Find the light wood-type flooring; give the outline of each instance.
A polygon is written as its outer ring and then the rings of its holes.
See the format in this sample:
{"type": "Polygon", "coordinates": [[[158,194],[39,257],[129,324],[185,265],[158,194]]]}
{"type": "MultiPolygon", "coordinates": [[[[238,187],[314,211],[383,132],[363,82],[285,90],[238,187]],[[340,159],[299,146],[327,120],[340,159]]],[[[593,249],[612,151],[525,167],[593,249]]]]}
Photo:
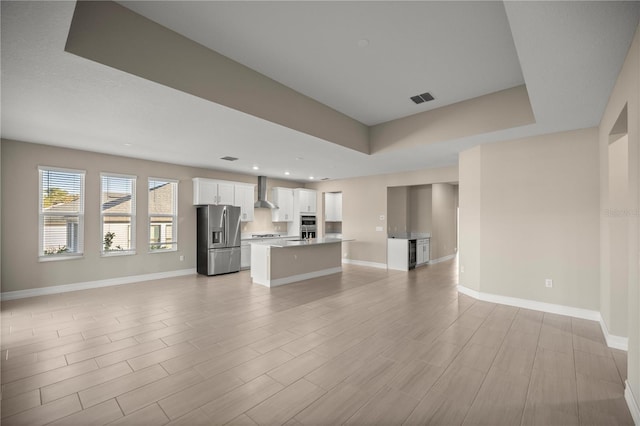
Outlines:
{"type": "Polygon", "coordinates": [[[623,396],[627,353],[607,348],[598,323],[478,301],[457,293],[454,260],[408,272],[388,271],[345,264],[343,273],[270,289],[252,284],[248,271],[216,277],[191,276],[3,302],[1,347],[2,425],[64,425],[115,424],[119,425],[278,424],[371,424],[514,425],[633,424],[623,396]]]}

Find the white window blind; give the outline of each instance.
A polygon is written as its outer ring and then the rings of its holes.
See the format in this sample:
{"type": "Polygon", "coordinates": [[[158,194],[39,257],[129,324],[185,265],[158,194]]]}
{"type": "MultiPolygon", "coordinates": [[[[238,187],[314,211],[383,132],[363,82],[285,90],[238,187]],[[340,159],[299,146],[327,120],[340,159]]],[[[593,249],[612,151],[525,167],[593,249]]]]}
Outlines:
{"type": "Polygon", "coordinates": [[[81,256],[84,252],[84,205],[85,171],[72,170],[49,167],[39,167],[39,256],[44,260],[74,256],[81,256]]]}
{"type": "Polygon", "coordinates": [[[174,180],[155,178],[149,178],[148,192],[149,238],[149,245],[150,251],[164,251],[177,250],[177,200],[178,182],[174,180]]]}
{"type": "Polygon", "coordinates": [[[130,176],[101,173],[101,220],[102,254],[135,254],[135,228],[136,198],[135,194],[136,182],[136,176],[130,176]]]}

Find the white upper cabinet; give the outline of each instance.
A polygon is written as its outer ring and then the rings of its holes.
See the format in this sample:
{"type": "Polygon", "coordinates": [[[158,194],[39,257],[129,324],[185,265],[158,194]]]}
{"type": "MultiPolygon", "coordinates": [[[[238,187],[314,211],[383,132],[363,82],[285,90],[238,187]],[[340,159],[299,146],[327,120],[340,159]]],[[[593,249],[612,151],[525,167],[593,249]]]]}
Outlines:
{"type": "Polygon", "coordinates": [[[332,222],[342,222],[342,193],[325,193],[325,221],[332,222]]]}
{"type": "Polygon", "coordinates": [[[307,189],[294,189],[294,210],[296,210],[300,213],[311,213],[315,214],[317,210],[316,191],[307,189]]]}
{"type": "Polygon", "coordinates": [[[218,204],[218,183],[214,180],[198,178],[193,178],[193,204],[197,205],[218,204]]]}
{"type": "Polygon", "coordinates": [[[231,205],[235,205],[235,200],[234,196],[235,194],[234,187],[234,183],[218,182],[218,200],[217,204],[231,205]]]}
{"type": "Polygon", "coordinates": [[[254,221],[254,201],[255,185],[249,184],[234,184],[234,205],[241,207],[241,221],[245,222],[254,221]]]}
{"type": "Polygon", "coordinates": [[[294,214],[293,205],[294,191],[290,188],[273,187],[272,190],[272,202],[280,208],[274,209],[272,211],[272,222],[292,222],[294,214]]]}
{"type": "MultiPolygon", "coordinates": [[[[202,178],[193,178],[193,205],[236,205],[235,200],[235,182],[217,180],[202,178]]],[[[238,183],[246,186],[247,184],[238,183]]]]}

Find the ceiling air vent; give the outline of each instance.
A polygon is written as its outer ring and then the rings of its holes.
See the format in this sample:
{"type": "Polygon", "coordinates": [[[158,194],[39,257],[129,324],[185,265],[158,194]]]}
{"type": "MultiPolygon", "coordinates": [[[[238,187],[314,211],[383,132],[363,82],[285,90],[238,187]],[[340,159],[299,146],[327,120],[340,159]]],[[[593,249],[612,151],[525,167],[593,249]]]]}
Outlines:
{"type": "Polygon", "coordinates": [[[238,158],[229,156],[227,156],[219,158],[222,160],[229,161],[234,161],[238,160],[238,158]]]}
{"type": "Polygon", "coordinates": [[[434,98],[429,92],[425,92],[425,93],[418,95],[416,95],[409,98],[416,104],[421,104],[421,103],[430,101],[434,100],[434,98]]]}

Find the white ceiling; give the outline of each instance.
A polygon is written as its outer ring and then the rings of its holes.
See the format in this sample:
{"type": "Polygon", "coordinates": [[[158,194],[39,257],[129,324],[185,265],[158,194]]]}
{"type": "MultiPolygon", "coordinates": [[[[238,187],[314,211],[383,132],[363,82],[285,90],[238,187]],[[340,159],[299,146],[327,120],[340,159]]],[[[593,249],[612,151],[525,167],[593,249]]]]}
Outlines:
{"type": "Polygon", "coordinates": [[[637,25],[640,12],[640,2],[395,2],[123,2],[126,6],[343,113],[369,125],[526,83],[537,124],[407,149],[366,155],[64,52],[75,2],[2,2],[2,93],[2,137],[168,162],[284,178],[284,170],[291,171],[290,179],[303,180],[309,176],[339,178],[412,170],[455,164],[459,151],[478,144],[597,125],[637,25]],[[416,107],[407,97],[430,90],[438,100],[416,107]],[[223,154],[241,157],[238,162],[228,163],[218,160],[223,154]],[[366,48],[356,46],[359,39],[370,40],[366,48]],[[253,164],[261,166],[258,172],[251,170],[253,164]]]}
{"type": "Polygon", "coordinates": [[[191,2],[186,8],[183,2],[121,1],[123,5],[146,17],[365,124],[373,125],[519,85],[524,83],[506,15],[502,2],[191,2]],[[432,90],[435,101],[417,106],[408,98],[432,90]],[[359,40],[368,40],[367,47],[358,47],[359,40]]]}

